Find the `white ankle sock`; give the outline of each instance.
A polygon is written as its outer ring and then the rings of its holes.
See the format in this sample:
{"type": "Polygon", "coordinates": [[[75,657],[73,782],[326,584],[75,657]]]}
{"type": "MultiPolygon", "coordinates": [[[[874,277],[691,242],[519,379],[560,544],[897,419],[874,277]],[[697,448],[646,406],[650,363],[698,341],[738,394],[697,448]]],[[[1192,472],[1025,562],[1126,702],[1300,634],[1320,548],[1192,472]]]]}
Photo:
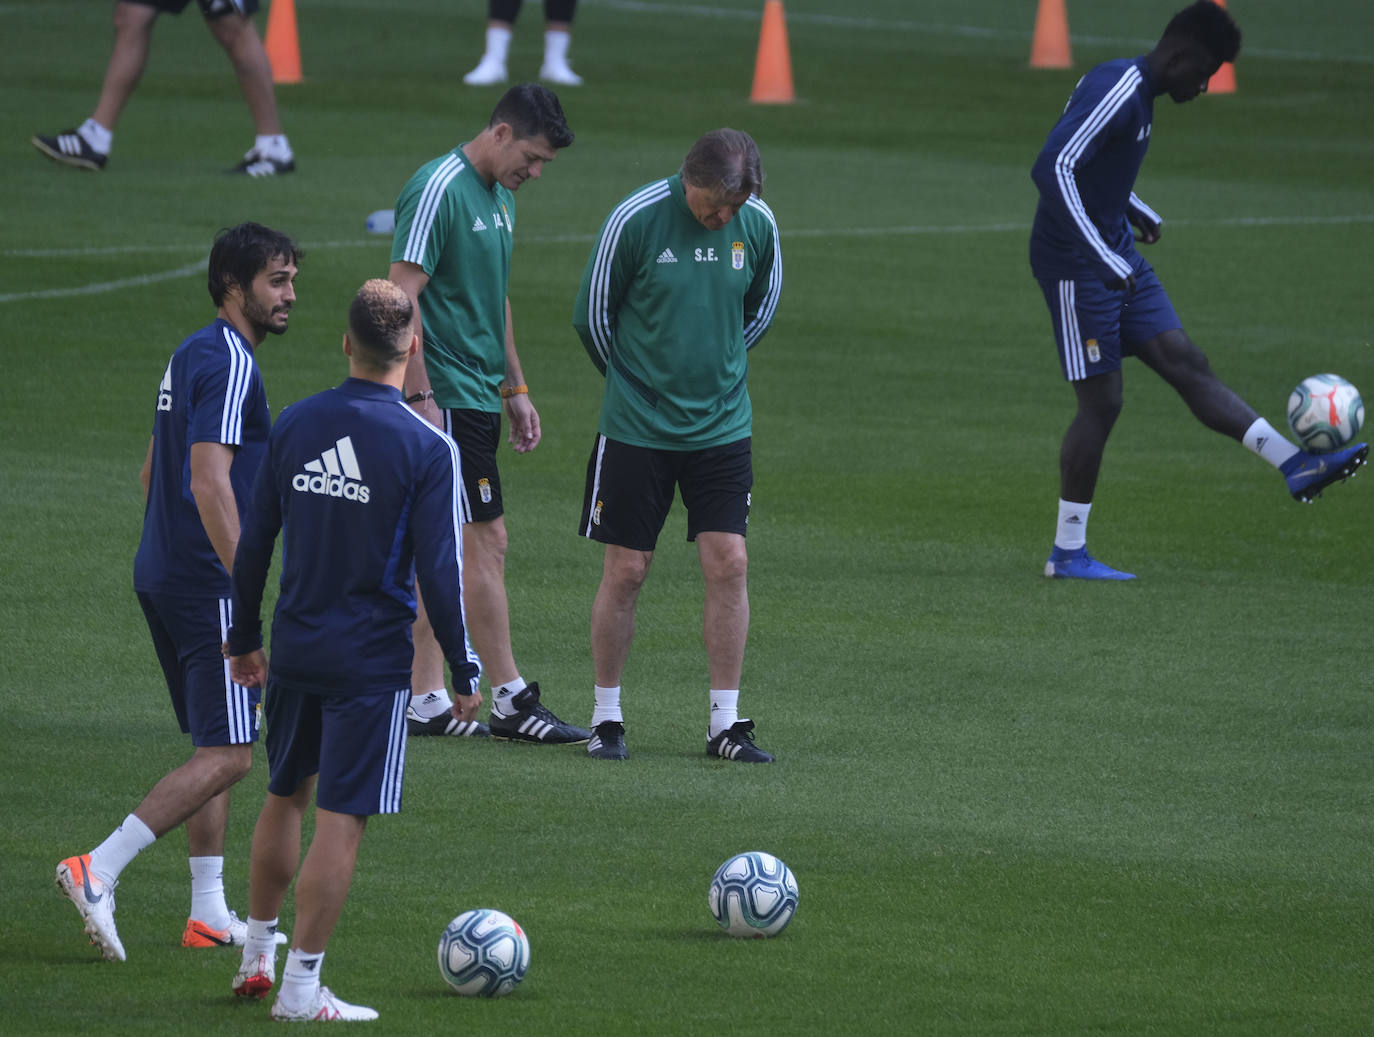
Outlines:
{"type": "Polygon", "coordinates": [[[512,37],[512,29],[497,27],[488,27],[485,36],[485,51],[480,63],[493,63],[505,66],[512,37]]]}
{"type": "Polygon", "coordinates": [[[709,736],[713,738],[736,723],[738,719],[738,705],[739,689],[721,690],[712,688],[709,693],[709,736]]]}
{"type": "Polygon", "coordinates": [[[1079,503],[1060,499],[1058,503],[1058,519],[1054,546],[1063,550],[1076,550],[1085,546],[1086,540],[1086,529],[1091,508],[1091,503],[1079,503]]]}
{"type": "Polygon", "coordinates": [[[112,147],[113,132],[91,118],[87,118],[78,130],[79,135],[98,153],[108,155],[112,147]]]}
{"type": "Polygon", "coordinates": [[[493,689],[494,702],[493,707],[501,716],[511,716],[516,711],[512,704],[514,698],[527,687],[526,681],[518,675],[498,688],[493,689]]]}
{"type": "Polygon", "coordinates": [[[1300,452],[1299,448],[1277,432],[1267,420],[1258,417],[1245,432],[1242,439],[1243,445],[1255,453],[1276,468],[1280,468],[1282,464],[1300,452]]]}
{"type": "Polygon", "coordinates": [[[222,856],[189,857],[192,886],[190,917],[213,929],[224,930],[229,926],[229,914],[224,895],[222,856]]]}
{"type": "Polygon", "coordinates": [[[545,47],[544,62],[545,66],[563,66],[567,64],[567,56],[570,45],[570,33],[558,30],[546,30],[544,37],[545,47]]]}
{"type": "Polygon", "coordinates": [[[320,976],[325,952],[308,953],[293,949],[288,952],[282,975],[282,982],[278,997],[290,1007],[303,1007],[313,1001],[321,984],[320,976]]]}
{"type": "Polygon", "coordinates": [[[275,959],[277,926],[279,919],[275,918],[269,921],[255,919],[250,916],[246,921],[247,933],[243,954],[245,960],[262,955],[275,959]]]}
{"type": "Polygon", "coordinates": [[[595,728],[598,724],[608,721],[614,721],[624,724],[620,706],[621,686],[605,687],[594,685],[594,709],[590,725],[595,728]]]}
{"type": "Polygon", "coordinates": [[[289,160],[294,156],[287,137],[281,133],[276,135],[257,135],[255,139],[254,148],[260,155],[282,161],[289,160]]]}
{"type": "Polygon", "coordinates": [[[410,705],[422,718],[429,719],[451,710],[453,703],[446,687],[441,687],[433,691],[425,693],[412,694],[410,705]]]}
{"type": "Polygon", "coordinates": [[[92,874],[109,886],[117,881],[121,872],[136,855],[156,840],[156,835],[132,812],[115,831],[90,854],[92,874]]]}

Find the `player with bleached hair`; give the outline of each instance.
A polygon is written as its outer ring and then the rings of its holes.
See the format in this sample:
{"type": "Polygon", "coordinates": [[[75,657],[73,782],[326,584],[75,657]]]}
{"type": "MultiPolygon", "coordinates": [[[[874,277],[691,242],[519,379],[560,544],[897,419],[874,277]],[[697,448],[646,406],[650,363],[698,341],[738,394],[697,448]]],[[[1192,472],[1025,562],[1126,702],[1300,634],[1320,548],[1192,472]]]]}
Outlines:
{"type": "Polygon", "coordinates": [[[452,441],[405,405],[402,392],[408,360],[420,347],[412,328],[413,301],[393,282],[377,279],[362,284],[350,307],[343,347],[350,375],[340,385],[287,407],[274,427],[234,561],[235,620],[227,640],[232,670],[240,684],[265,688],[269,790],[254,832],[247,936],[232,988],[238,996],[263,998],[276,982],[274,936],[280,908],[294,877],[297,916],[272,1018],[290,1021],[375,1020],[375,1010],[342,1001],[320,982],[325,951],[345,902],[369,817],[400,812],[417,578],[426,588],[431,623],[458,681],[476,682],[478,664],[467,648],[463,622],[459,456],[452,441]],[[283,544],[281,587],[273,622],[271,663],[264,654],[260,613],[269,565],[278,536],[283,544]],[[313,840],[301,863],[302,824],[313,794],[316,808],[313,840]]]}

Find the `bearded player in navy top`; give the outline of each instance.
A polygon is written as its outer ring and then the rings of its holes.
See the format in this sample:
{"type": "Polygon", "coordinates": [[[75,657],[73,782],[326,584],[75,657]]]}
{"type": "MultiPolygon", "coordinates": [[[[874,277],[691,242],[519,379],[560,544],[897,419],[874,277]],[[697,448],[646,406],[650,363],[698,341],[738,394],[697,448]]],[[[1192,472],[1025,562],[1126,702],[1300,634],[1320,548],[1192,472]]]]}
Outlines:
{"type": "Polygon", "coordinates": [[[457,445],[407,405],[402,393],[408,360],[419,350],[412,299],[391,280],[366,281],[353,300],[343,346],[351,376],[339,386],[288,407],[274,426],[235,558],[233,586],[235,622],[228,641],[232,672],[243,684],[266,687],[267,747],[270,769],[267,799],[255,829],[247,938],[232,988],[239,996],[264,997],[275,981],[274,926],[299,860],[301,826],[313,789],[316,801],[315,836],[296,882],[296,923],[272,1017],[287,1020],[376,1018],[375,1010],[342,1002],[318,981],[325,948],[343,905],[368,816],[400,811],[418,578],[434,633],[449,663],[459,695],[477,692],[478,658],[468,649],[463,614],[461,534],[461,473],[457,445]],[[273,546],[279,533],[283,541],[281,589],[273,619],[270,668],[262,649],[260,609],[273,546]]]}
{"type": "Polygon", "coordinates": [[[188,337],[174,353],[157,388],[152,436],[141,474],[146,496],[144,526],[134,565],[134,582],[182,731],[190,735],[194,752],[187,762],[162,778],[103,844],[57,865],[57,884],[76,904],[91,938],[106,959],[125,961],[125,951],[114,924],[112,890],[123,869],[141,850],[178,825],[186,824],[192,882],[191,912],[182,935],[183,947],[241,946],[246,927],[225,905],[222,871],[230,787],[249,771],[257,732],[258,691],[233,683],[220,649],[230,621],[229,574],[250,489],[266,447],[270,416],[254,352],[268,336],[284,333],[295,298],[293,283],[302,252],[287,235],[250,222],[219,233],[209,254],[208,288],[217,312],[215,321],[188,337]]]}
{"type": "Polygon", "coordinates": [[[1086,550],[1086,527],[1106,441],[1122,406],[1122,358],[1135,355],[1169,383],[1203,424],[1241,442],[1284,474],[1290,495],[1303,503],[1314,499],[1327,486],[1352,475],[1369,453],[1364,443],[1325,455],[1307,454],[1283,437],[1213,373],[1204,353],[1188,338],[1155,272],[1134,247],[1159,241],[1163,220],[1133,192],[1153,131],[1153,98],[1166,93],[1178,104],[1197,98],[1221,64],[1237,58],[1241,33],[1227,11],[1210,0],[1199,0],[1172,18],[1155,48],[1144,56],[1100,64],[1081,79],[1031,171],[1040,195],[1030,242],[1030,262],[1050,309],[1062,370],[1077,395],[1077,412],[1064,437],[1060,457],[1061,490],[1055,543],[1044,572],[1049,577],[1118,580],[1134,578],[1094,559],[1086,550]]]}

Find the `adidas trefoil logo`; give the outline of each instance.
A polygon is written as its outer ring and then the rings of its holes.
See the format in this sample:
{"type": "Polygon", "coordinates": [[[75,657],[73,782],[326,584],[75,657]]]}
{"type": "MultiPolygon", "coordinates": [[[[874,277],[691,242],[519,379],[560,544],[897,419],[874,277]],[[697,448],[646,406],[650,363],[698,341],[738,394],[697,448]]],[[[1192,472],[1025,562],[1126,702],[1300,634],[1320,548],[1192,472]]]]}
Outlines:
{"type": "Polygon", "coordinates": [[[323,452],[320,459],[305,462],[303,471],[292,479],[293,490],[366,503],[370,500],[370,488],[360,482],[362,477],[350,437],[346,436],[337,441],[335,446],[323,452]]]}
{"type": "Polygon", "coordinates": [[[479,216],[474,221],[472,227],[472,231],[477,232],[484,231],[488,228],[479,216]]]}
{"type": "Polygon", "coordinates": [[[678,262],[677,258],[672,252],[670,248],[665,248],[662,253],[657,257],[657,264],[674,263],[678,262]]]}

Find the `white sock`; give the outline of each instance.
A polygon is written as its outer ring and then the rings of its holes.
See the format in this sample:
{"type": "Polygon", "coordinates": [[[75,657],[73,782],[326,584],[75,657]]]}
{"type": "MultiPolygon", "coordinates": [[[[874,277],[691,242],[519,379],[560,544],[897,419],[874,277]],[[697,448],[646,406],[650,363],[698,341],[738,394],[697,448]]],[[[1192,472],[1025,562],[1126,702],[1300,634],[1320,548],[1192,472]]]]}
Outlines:
{"type": "Polygon", "coordinates": [[[283,161],[291,159],[293,155],[288,139],[284,134],[275,135],[259,135],[255,136],[254,150],[263,156],[283,161]]]}
{"type": "Polygon", "coordinates": [[[260,955],[265,955],[274,960],[276,951],[276,936],[279,919],[275,918],[269,921],[255,919],[250,916],[246,921],[247,935],[243,951],[243,959],[250,961],[260,955]]]}
{"type": "Polygon", "coordinates": [[[598,685],[594,685],[594,709],[590,725],[594,728],[602,722],[613,721],[624,724],[620,705],[621,686],[605,687],[598,685]]]}
{"type": "Polygon", "coordinates": [[[110,153],[112,146],[113,132],[97,122],[92,118],[87,118],[78,130],[78,134],[97,152],[106,155],[110,153]]]}
{"type": "Polygon", "coordinates": [[[283,971],[279,998],[291,1007],[303,1007],[314,1000],[321,984],[320,977],[325,952],[309,953],[293,949],[288,952],[283,971]]]}
{"type": "Polygon", "coordinates": [[[739,694],[738,689],[727,690],[711,689],[709,693],[710,710],[709,715],[709,736],[713,738],[736,723],[738,719],[738,711],[737,707],[739,694]]]}
{"type": "Polygon", "coordinates": [[[496,27],[488,27],[485,36],[485,51],[481,60],[482,63],[494,63],[505,67],[509,47],[512,37],[512,30],[508,28],[496,27]]]}
{"type": "Polygon", "coordinates": [[[108,886],[116,882],[121,872],[136,855],[156,840],[156,835],[132,812],[115,831],[90,854],[92,873],[108,886]]]}
{"type": "Polygon", "coordinates": [[[546,30],[544,37],[545,43],[544,65],[549,66],[562,66],[567,64],[567,56],[570,45],[570,32],[558,30],[546,30]]]}
{"type": "Polygon", "coordinates": [[[516,712],[512,704],[513,699],[527,687],[526,681],[518,675],[493,691],[494,697],[494,707],[501,716],[511,716],[516,712]]]}
{"type": "Polygon", "coordinates": [[[227,929],[229,922],[229,914],[224,895],[222,856],[189,857],[192,882],[192,892],[190,918],[203,923],[210,928],[218,930],[227,929]]]}
{"type": "Polygon", "coordinates": [[[1277,468],[1300,452],[1299,448],[1277,432],[1264,418],[1257,418],[1245,432],[1242,439],[1243,445],[1277,468]]]}
{"type": "Polygon", "coordinates": [[[1061,498],[1058,503],[1058,519],[1054,547],[1064,550],[1076,550],[1086,545],[1086,529],[1092,504],[1067,501],[1061,498]]]}
{"type": "Polygon", "coordinates": [[[442,687],[426,693],[412,694],[410,705],[418,715],[425,719],[429,719],[451,710],[453,703],[446,687],[442,687]]]}

